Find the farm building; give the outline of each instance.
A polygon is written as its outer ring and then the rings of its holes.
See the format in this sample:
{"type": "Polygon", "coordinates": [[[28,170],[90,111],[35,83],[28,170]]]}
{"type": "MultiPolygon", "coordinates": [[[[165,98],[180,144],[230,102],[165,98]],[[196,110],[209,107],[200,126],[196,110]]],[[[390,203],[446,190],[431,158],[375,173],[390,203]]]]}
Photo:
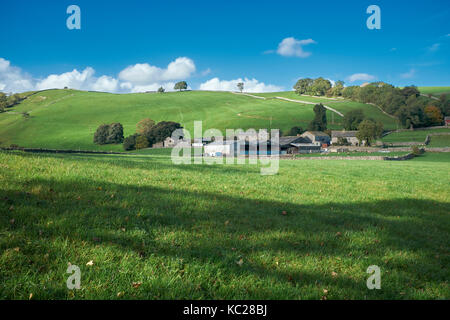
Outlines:
{"type": "MultiPolygon", "coordinates": [[[[229,140],[225,141],[216,141],[208,144],[204,146],[204,153],[209,156],[232,156],[257,155],[268,155],[272,154],[271,145],[270,141],[266,139],[266,142],[253,142],[238,140],[229,140]]],[[[277,150],[277,154],[281,153],[277,150]]],[[[286,153],[286,151],[283,152],[286,153]]]]}
{"type": "Polygon", "coordinates": [[[321,147],[323,147],[318,143],[292,143],[291,145],[296,149],[294,153],[318,153],[321,151],[321,147]]]}
{"type": "Polygon", "coordinates": [[[172,148],[174,147],[181,142],[184,145],[190,146],[190,141],[186,140],[182,140],[185,138],[183,136],[179,136],[178,139],[175,139],[171,137],[167,137],[164,141],[158,142],[154,144],[153,143],[153,148],[172,148]]]}
{"type": "Polygon", "coordinates": [[[317,131],[307,131],[300,136],[307,139],[309,139],[310,143],[317,143],[323,146],[324,145],[328,146],[330,144],[331,140],[330,136],[323,132],[317,131]]]}
{"type": "Polygon", "coordinates": [[[300,136],[286,136],[284,137],[280,137],[279,140],[279,144],[280,150],[282,153],[286,153],[290,154],[297,153],[297,148],[291,144],[296,143],[306,143],[310,142],[306,139],[300,136]]]}
{"type": "Polygon", "coordinates": [[[350,144],[355,146],[359,144],[359,141],[356,136],[357,131],[332,131],[332,135],[331,142],[333,144],[338,144],[339,142],[339,140],[344,139],[350,144]]]}
{"type": "Polygon", "coordinates": [[[316,135],[311,132],[307,133],[309,134],[299,136],[295,136],[281,137],[280,140],[280,147],[281,153],[293,154],[300,153],[309,153],[320,152],[322,144],[320,141],[314,140],[320,135],[316,135]]]}
{"type": "Polygon", "coordinates": [[[214,141],[204,146],[204,153],[210,156],[234,156],[238,155],[239,146],[239,142],[237,141],[214,141]]]}
{"type": "Polygon", "coordinates": [[[446,117],[445,118],[445,124],[446,126],[450,126],[450,117],[448,116],[446,117]]]}

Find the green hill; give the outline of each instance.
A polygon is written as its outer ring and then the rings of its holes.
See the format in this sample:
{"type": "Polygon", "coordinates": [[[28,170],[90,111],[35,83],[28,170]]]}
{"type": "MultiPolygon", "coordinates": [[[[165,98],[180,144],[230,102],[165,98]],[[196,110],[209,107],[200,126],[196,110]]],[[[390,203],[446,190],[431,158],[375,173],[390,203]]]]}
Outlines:
{"type": "MultiPolygon", "coordinates": [[[[211,92],[193,91],[183,92],[132,94],[116,94],[70,90],[48,90],[31,94],[27,99],[7,112],[0,114],[0,143],[4,146],[15,144],[26,147],[38,147],[68,149],[105,150],[122,150],[121,145],[95,146],[92,141],[95,130],[102,123],[120,122],[124,125],[125,135],[134,134],[137,121],[148,117],[158,121],[177,121],[193,133],[193,121],[203,120],[203,129],[216,128],[224,131],[228,128],[256,128],[278,128],[285,132],[294,126],[306,127],[313,118],[313,105],[271,99],[263,100],[252,97],[224,92],[211,92]],[[30,118],[23,117],[22,112],[29,112],[30,118]]],[[[383,121],[387,129],[396,129],[395,119],[390,118],[374,106],[339,100],[298,96],[291,92],[275,94],[277,95],[312,102],[323,102],[342,112],[357,108],[363,108],[367,116],[383,121]]],[[[342,118],[328,111],[329,129],[341,129],[342,118]]],[[[274,94],[262,94],[268,96],[274,94]]]]}
{"type": "Polygon", "coordinates": [[[450,87],[418,87],[419,91],[423,94],[427,94],[426,95],[430,94],[433,96],[438,97],[442,94],[446,94],[448,99],[450,99],[450,87]]]}

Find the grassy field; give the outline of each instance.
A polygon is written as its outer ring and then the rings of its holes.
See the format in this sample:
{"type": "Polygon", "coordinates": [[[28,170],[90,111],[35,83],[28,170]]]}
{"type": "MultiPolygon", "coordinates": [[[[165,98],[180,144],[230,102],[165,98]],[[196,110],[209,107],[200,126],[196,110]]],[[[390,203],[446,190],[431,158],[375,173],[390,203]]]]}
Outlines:
{"type": "Polygon", "coordinates": [[[371,105],[367,105],[362,103],[350,101],[331,101],[327,102],[327,106],[329,106],[344,114],[352,110],[359,109],[363,110],[365,117],[370,118],[376,121],[381,121],[384,125],[384,130],[391,130],[399,128],[398,121],[394,118],[390,117],[383,113],[376,107],[371,105]]]}
{"type": "Polygon", "coordinates": [[[252,94],[254,95],[269,98],[278,97],[282,97],[297,100],[319,103],[327,103],[331,101],[334,101],[336,99],[330,99],[326,97],[320,97],[304,95],[299,95],[293,91],[282,91],[282,92],[260,93],[252,94]]]}
{"type": "Polygon", "coordinates": [[[423,94],[431,94],[436,97],[438,97],[443,93],[448,95],[448,97],[446,98],[450,99],[450,87],[418,87],[419,91],[423,94]]]}
{"type": "Polygon", "coordinates": [[[450,147],[450,135],[440,135],[436,136],[432,136],[429,144],[428,147],[450,147]]]}
{"type": "Polygon", "coordinates": [[[382,138],[382,141],[387,143],[404,142],[425,142],[426,137],[428,134],[441,133],[450,133],[450,128],[442,128],[440,129],[422,130],[408,131],[410,130],[405,131],[397,132],[392,133],[382,138]]]}
{"type": "Polygon", "coordinates": [[[0,152],[0,299],[7,299],[56,299],[338,299],[449,299],[449,235],[450,175],[450,154],[426,154],[413,160],[404,162],[331,160],[327,161],[281,161],[279,175],[262,177],[256,165],[173,165],[165,154],[154,156],[35,155],[18,152],[0,152]],[[71,291],[66,288],[68,263],[78,265],[81,270],[81,291],[71,291]],[[368,290],[366,268],[377,264],[381,269],[381,290],[368,290]]]}
{"type": "MultiPolygon", "coordinates": [[[[148,117],[158,121],[166,120],[179,122],[192,133],[193,121],[202,120],[204,130],[211,128],[221,129],[278,128],[285,132],[294,126],[306,127],[314,117],[313,106],[277,100],[261,100],[246,96],[237,95],[226,92],[176,92],[161,94],[126,94],[122,95],[68,90],[50,90],[34,94],[8,112],[0,114],[0,144],[4,146],[15,144],[26,147],[40,147],[44,148],[121,151],[122,145],[97,146],[93,144],[93,135],[97,127],[103,123],[121,122],[126,135],[134,134],[137,121],[148,117]],[[22,112],[30,112],[30,118],[23,117],[22,112]]],[[[351,102],[340,102],[332,106],[346,111],[355,108],[365,108],[367,114],[384,122],[387,128],[395,129],[392,119],[384,115],[375,107],[351,102]]],[[[340,117],[327,112],[330,130],[342,128],[340,117]]],[[[307,97],[301,99],[321,101],[325,99],[307,97]]]]}
{"type": "Polygon", "coordinates": [[[297,154],[294,156],[299,157],[348,157],[369,156],[383,156],[387,157],[402,156],[407,154],[411,152],[400,152],[396,151],[394,152],[347,152],[327,153],[323,153],[301,154],[297,154]]]}

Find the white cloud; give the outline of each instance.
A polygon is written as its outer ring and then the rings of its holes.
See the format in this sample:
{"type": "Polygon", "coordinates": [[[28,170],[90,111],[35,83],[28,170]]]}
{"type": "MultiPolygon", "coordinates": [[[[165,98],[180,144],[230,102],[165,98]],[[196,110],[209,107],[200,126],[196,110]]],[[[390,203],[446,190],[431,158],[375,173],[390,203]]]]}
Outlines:
{"type": "MultiPolygon", "coordinates": [[[[147,85],[140,85],[132,87],[131,92],[135,93],[151,91],[156,91],[161,87],[162,87],[167,91],[174,91],[175,82],[167,82],[163,83],[155,83],[147,85]]],[[[191,89],[188,85],[188,90],[191,89]]]]}
{"type": "Polygon", "coordinates": [[[348,81],[350,82],[361,81],[370,81],[375,79],[375,76],[365,73],[357,73],[348,77],[348,81]]]}
{"type": "Polygon", "coordinates": [[[213,71],[209,68],[207,68],[207,69],[201,72],[201,76],[205,76],[211,73],[213,71]]]}
{"type": "Polygon", "coordinates": [[[33,89],[33,81],[31,76],[25,73],[19,68],[11,66],[10,61],[0,58],[0,90],[7,92],[21,92],[31,90],[33,89]]]}
{"type": "Polygon", "coordinates": [[[143,84],[160,80],[160,76],[162,72],[161,68],[154,67],[146,63],[144,64],[137,64],[128,67],[123,70],[119,73],[119,79],[126,81],[133,84],[143,84]]]}
{"type": "Polygon", "coordinates": [[[118,89],[118,85],[119,81],[117,79],[107,76],[101,76],[101,77],[97,79],[97,81],[93,84],[92,88],[94,91],[111,92],[116,92],[118,89]]]}
{"type": "Polygon", "coordinates": [[[431,46],[427,48],[429,52],[435,52],[439,49],[440,45],[440,43],[436,43],[431,46]]]}
{"type": "MultiPolygon", "coordinates": [[[[95,77],[95,70],[91,67],[86,67],[83,71],[74,70],[60,74],[52,74],[40,79],[34,79],[19,68],[11,66],[11,62],[0,57],[0,90],[7,92],[20,92],[32,90],[39,90],[59,88],[60,89],[66,87],[74,89],[110,92],[136,92],[155,91],[162,86],[168,91],[173,91],[174,83],[170,80],[186,80],[195,72],[196,68],[194,63],[191,59],[184,57],[180,57],[168,64],[167,69],[159,68],[146,63],[133,65],[126,68],[120,72],[117,78],[105,75],[95,77]]],[[[210,72],[210,68],[204,71],[205,75],[210,72]]]]}
{"type": "Polygon", "coordinates": [[[196,67],[194,63],[191,59],[185,57],[178,58],[169,64],[167,69],[163,73],[161,80],[182,80],[189,77],[196,71],[196,67]]]}
{"type": "Polygon", "coordinates": [[[195,71],[196,69],[194,62],[190,59],[185,57],[180,57],[168,65],[165,70],[147,63],[130,66],[126,68],[119,73],[119,79],[129,82],[135,85],[149,85],[160,81],[188,79],[195,71]]]}
{"type": "Polygon", "coordinates": [[[10,67],[10,62],[2,58],[0,58],[0,72],[4,72],[8,70],[10,67]]]}
{"type": "Polygon", "coordinates": [[[76,68],[73,71],[60,74],[54,74],[50,75],[46,78],[40,81],[36,85],[36,89],[40,90],[58,88],[60,89],[66,87],[77,89],[89,90],[91,86],[95,81],[93,78],[95,71],[92,67],[87,67],[80,73],[76,68]]]}
{"type": "Polygon", "coordinates": [[[274,92],[281,91],[284,89],[278,86],[272,85],[268,85],[255,79],[241,78],[233,80],[221,80],[217,77],[209,80],[205,82],[200,85],[200,90],[217,91],[238,91],[237,84],[243,81],[244,85],[244,91],[249,93],[268,92],[274,92]]]}
{"type": "Polygon", "coordinates": [[[416,73],[416,70],[414,69],[409,69],[411,70],[405,73],[401,74],[400,73],[400,77],[404,79],[409,79],[414,77],[416,73]]]}
{"type": "Polygon", "coordinates": [[[308,57],[312,54],[303,50],[303,46],[310,44],[314,44],[316,43],[313,39],[298,40],[292,37],[288,37],[288,38],[283,39],[281,43],[278,46],[277,53],[280,55],[290,57],[294,56],[297,57],[304,58],[308,57]]]}

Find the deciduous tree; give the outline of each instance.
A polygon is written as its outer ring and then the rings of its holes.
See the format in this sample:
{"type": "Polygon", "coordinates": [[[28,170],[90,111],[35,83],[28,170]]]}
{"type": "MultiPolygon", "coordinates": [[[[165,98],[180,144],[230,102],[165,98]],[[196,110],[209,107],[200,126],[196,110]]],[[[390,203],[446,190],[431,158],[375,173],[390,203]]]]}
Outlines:
{"type": "Polygon", "coordinates": [[[383,131],[383,125],[381,122],[377,122],[377,123],[372,120],[367,119],[362,121],[358,127],[358,131],[356,135],[356,136],[360,142],[361,143],[365,142],[367,146],[370,146],[374,140],[380,137],[383,131]]]}
{"type": "Polygon", "coordinates": [[[185,90],[187,89],[187,85],[186,81],[179,81],[181,82],[177,82],[174,87],[175,90],[179,90],[180,91],[185,90]]]}
{"type": "Polygon", "coordinates": [[[308,128],[309,131],[324,131],[328,128],[327,127],[326,108],[321,104],[315,104],[314,109],[315,116],[314,118],[309,125],[308,128]]]}
{"type": "Polygon", "coordinates": [[[362,109],[355,109],[357,110],[352,110],[345,113],[343,120],[343,125],[345,130],[357,130],[357,129],[359,125],[364,119],[364,114],[362,109]]]}
{"type": "Polygon", "coordinates": [[[434,105],[430,105],[425,108],[426,124],[429,126],[437,125],[441,125],[443,122],[443,116],[440,109],[434,105]]]}

